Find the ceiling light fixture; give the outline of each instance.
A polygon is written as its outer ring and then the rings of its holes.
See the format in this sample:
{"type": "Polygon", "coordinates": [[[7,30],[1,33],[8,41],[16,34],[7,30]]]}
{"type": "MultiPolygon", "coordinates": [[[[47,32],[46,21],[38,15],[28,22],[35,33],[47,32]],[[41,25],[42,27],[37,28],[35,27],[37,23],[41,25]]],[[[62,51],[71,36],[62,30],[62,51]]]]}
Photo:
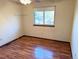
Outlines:
{"type": "Polygon", "coordinates": [[[20,0],[21,3],[25,5],[29,4],[33,1],[29,0],[20,0]]]}

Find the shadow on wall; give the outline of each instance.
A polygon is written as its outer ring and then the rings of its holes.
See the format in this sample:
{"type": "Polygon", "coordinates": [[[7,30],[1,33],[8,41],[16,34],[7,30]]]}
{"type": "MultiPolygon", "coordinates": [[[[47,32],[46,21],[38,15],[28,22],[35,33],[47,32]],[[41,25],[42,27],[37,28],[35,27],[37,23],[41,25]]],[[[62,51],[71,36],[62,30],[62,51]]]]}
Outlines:
{"type": "Polygon", "coordinates": [[[55,3],[60,2],[65,0],[49,0],[51,1],[47,0],[45,1],[55,3]]]}
{"type": "Polygon", "coordinates": [[[66,0],[35,0],[35,3],[43,3],[41,2],[46,3],[44,2],[48,3],[46,2],[51,3],[56,3],[61,2],[66,0]]]}

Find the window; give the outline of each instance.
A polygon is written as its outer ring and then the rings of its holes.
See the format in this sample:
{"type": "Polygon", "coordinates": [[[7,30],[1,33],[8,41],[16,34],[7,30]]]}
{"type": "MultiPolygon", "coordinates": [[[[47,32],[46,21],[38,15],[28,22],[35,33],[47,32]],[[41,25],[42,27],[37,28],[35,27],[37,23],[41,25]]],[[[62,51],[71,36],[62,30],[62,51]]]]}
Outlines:
{"type": "Polygon", "coordinates": [[[54,21],[55,13],[55,7],[52,7],[48,8],[36,8],[34,14],[34,25],[37,26],[54,26],[55,24],[54,23],[55,19],[54,21]]]}

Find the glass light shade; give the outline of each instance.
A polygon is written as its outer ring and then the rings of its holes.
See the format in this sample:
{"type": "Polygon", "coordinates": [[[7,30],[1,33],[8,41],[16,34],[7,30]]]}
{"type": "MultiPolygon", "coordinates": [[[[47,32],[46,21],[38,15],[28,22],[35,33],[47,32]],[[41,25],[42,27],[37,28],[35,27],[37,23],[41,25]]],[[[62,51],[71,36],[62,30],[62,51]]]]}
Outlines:
{"type": "Polygon", "coordinates": [[[29,4],[33,1],[29,0],[20,0],[21,3],[25,5],[29,4]]]}

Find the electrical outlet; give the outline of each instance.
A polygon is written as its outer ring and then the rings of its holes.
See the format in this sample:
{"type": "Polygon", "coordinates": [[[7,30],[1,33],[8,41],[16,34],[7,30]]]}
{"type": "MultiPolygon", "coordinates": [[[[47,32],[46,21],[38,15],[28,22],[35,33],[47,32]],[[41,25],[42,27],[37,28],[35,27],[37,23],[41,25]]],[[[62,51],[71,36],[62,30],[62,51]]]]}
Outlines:
{"type": "Polygon", "coordinates": [[[0,37],[0,42],[2,40],[0,37]]]}
{"type": "Polygon", "coordinates": [[[75,55],[76,57],[76,54],[75,55]]]}

